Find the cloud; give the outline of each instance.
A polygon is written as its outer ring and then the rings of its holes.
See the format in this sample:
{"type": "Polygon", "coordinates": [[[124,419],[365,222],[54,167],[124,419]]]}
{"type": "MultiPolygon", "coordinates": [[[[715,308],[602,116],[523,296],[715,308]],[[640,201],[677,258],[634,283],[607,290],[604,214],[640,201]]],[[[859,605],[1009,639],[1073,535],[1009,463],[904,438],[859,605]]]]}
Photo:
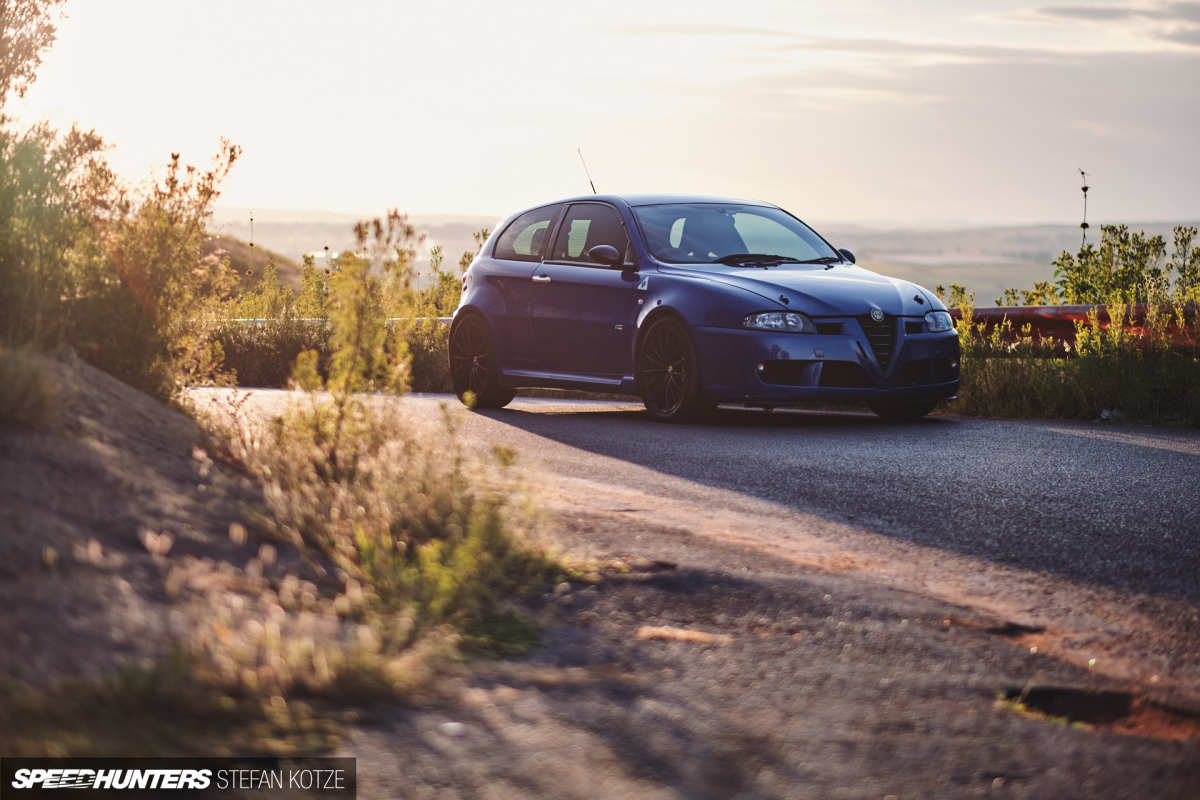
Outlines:
{"type": "Polygon", "coordinates": [[[885,88],[837,85],[806,86],[790,85],[776,88],[751,88],[748,93],[755,97],[772,98],[777,101],[782,101],[793,110],[802,109],[828,108],[832,106],[858,106],[884,103],[889,104],[924,105],[943,102],[945,98],[936,95],[920,93],[893,88],[885,88]]]}
{"type": "Polygon", "coordinates": [[[680,23],[676,24],[650,24],[618,27],[615,32],[633,35],[669,35],[734,36],[741,35],[783,37],[791,38],[794,34],[776,29],[748,26],[698,23],[680,23]]]}
{"type": "Polygon", "coordinates": [[[1056,17],[1071,20],[1079,20],[1103,22],[1144,16],[1145,11],[1132,7],[1106,6],[1044,6],[1036,9],[1035,13],[1040,16],[1056,17]]]}
{"type": "Polygon", "coordinates": [[[1124,20],[1135,18],[1148,19],[1166,22],[1200,22],[1200,2],[1169,2],[1150,5],[1073,5],[1065,6],[1049,5],[1036,8],[1033,12],[1038,16],[1101,22],[1124,20]]]}
{"type": "Polygon", "coordinates": [[[909,60],[923,58],[942,59],[973,63],[996,62],[1039,62],[1069,59],[1071,54],[1046,49],[974,44],[966,45],[929,42],[916,42],[893,39],[870,38],[798,37],[797,41],[782,45],[759,47],[760,51],[770,49],[779,52],[806,50],[881,56],[905,57],[909,60]]]}
{"type": "Polygon", "coordinates": [[[1070,5],[1064,6],[1048,5],[1035,8],[1018,16],[1028,20],[1057,22],[1061,23],[1076,22],[1105,25],[1138,23],[1144,26],[1144,35],[1152,39],[1199,47],[1200,45],[1200,2],[1187,1],[1158,3],[1151,5],[1070,5]]]}
{"type": "Polygon", "coordinates": [[[1159,34],[1159,38],[1178,43],[1198,47],[1200,47],[1200,28],[1187,28],[1159,34]]]}
{"type": "Polygon", "coordinates": [[[1175,20],[1200,23],[1200,2],[1174,2],[1167,3],[1164,9],[1170,18],[1175,20]]]}

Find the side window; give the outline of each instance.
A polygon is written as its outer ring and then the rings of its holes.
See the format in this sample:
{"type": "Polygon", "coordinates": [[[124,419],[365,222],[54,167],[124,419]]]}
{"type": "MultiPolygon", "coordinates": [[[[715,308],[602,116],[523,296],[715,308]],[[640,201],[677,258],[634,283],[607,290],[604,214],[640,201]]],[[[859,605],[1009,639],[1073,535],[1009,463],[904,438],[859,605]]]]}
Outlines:
{"type": "Polygon", "coordinates": [[[522,261],[539,261],[545,249],[550,227],[560,207],[550,206],[525,213],[512,222],[499,237],[495,249],[495,258],[522,261]]]}
{"type": "Polygon", "coordinates": [[[612,245],[622,254],[626,264],[633,259],[629,239],[618,213],[613,207],[596,203],[582,203],[571,206],[561,226],[551,253],[551,259],[590,262],[586,251],[600,244],[612,245]]]}

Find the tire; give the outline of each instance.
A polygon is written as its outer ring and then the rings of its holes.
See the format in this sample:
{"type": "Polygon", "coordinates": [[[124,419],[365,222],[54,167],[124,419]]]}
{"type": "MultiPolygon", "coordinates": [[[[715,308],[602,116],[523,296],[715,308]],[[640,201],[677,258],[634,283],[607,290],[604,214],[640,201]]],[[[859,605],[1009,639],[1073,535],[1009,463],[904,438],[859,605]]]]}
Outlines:
{"type": "Polygon", "coordinates": [[[696,353],[685,325],[675,317],[663,316],[651,322],[642,338],[638,349],[636,365],[636,380],[649,416],[658,421],[671,422],[695,421],[711,412],[711,407],[704,402],[696,353]]]}
{"type": "Polygon", "coordinates": [[[489,329],[484,319],[478,314],[468,313],[456,320],[451,329],[448,346],[451,378],[454,391],[464,405],[474,409],[498,409],[510,403],[516,392],[502,382],[489,329]]]}
{"type": "Polygon", "coordinates": [[[871,401],[869,405],[873,412],[883,419],[889,421],[903,421],[916,419],[930,413],[937,406],[937,400],[907,400],[905,401],[871,401]]]}

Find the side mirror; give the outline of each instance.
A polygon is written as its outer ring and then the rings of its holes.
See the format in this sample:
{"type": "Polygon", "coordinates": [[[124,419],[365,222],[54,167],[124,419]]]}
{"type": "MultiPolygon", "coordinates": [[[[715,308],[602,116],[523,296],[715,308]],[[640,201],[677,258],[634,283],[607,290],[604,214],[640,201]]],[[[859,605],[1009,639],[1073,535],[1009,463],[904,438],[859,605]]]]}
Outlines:
{"type": "Polygon", "coordinates": [[[589,260],[609,266],[616,266],[622,263],[622,256],[615,246],[605,244],[602,244],[591,247],[587,252],[589,260]]]}
{"type": "Polygon", "coordinates": [[[852,264],[856,263],[856,259],[853,253],[849,250],[845,248],[839,248],[839,253],[847,260],[852,264]]]}

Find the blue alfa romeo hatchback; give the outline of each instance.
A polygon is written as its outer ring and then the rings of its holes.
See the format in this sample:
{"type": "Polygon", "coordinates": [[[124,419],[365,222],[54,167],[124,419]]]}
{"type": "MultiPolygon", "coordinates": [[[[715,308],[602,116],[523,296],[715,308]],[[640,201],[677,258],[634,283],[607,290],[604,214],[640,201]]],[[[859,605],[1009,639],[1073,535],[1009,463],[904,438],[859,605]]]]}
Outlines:
{"type": "Polygon", "coordinates": [[[451,325],[449,355],[454,389],[464,402],[478,408],[499,408],[510,402],[517,387],[538,386],[640,395],[651,417],[666,421],[690,420],[723,402],[768,407],[815,401],[864,401],[883,418],[913,418],[930,412],[938,400],[955,395],[959,384],[959,345],[952,318],[937,297],[920,286],[857,267],[852,252],[837,249],[793,215],[771,204],[701,197],[653,196],[588,196],[544,205],[515,215],[498,226],[464,276],[462,300],[451,325]]]}

